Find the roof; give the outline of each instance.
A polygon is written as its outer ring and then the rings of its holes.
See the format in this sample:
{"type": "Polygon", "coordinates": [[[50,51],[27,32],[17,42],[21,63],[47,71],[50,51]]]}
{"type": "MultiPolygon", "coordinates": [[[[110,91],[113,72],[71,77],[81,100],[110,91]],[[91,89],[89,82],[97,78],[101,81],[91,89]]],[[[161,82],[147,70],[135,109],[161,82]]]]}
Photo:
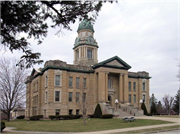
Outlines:
{"type": "Polygon", "coordinates": [[[91,68],[95,69],[101,67],[115,68],[128,70],[129,68],[130,70],[131,66],[127,64],[127,63],[117,56],[115,56],[113,57],[108,59],[104,61],[100,62],[96,64],[91,68]]]}
{"type": "Polygon", "coordinates": [[[77,32],[84,29],[91,30],[93,33],[94,31],[93,26],[90,21],[89,21],[85,19],[86,20],[84,20],[79,24],[77,32]]]}

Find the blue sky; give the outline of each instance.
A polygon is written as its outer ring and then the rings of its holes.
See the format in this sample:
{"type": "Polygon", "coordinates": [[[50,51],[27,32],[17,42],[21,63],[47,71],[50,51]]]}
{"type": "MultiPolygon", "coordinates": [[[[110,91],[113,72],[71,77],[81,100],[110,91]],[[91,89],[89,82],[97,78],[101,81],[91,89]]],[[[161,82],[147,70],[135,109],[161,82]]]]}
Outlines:
{"type": "MultiPolygon", "coordinates": [[[[133,67],[128,71],[147,71],[152,78],[150,81],[150,94],[154,93],[156,98],[162,101],[163,94],[169,94],[173,97],[177,92],[179,85],[178,79],[176,76],[178,72],[178,63],[177,59],[179,58],[179,28],[179,17],[178,0],[172,1],[160,1],[156,2],[152,0],[142,2],[144,1],[118,1],[118,3],[112,3],[114,4],[106,3],[104,4],[94,25],[94,31],[95,29],[94,37],[99,45],[98,56],[98,62],[102,61],[112,57],[116,55],[133,67]]],[[[41,59],[45,61],[58,59],[64,61],[65,61],[69,64],[73,64],[73,46],[75,39],[77,36],[77,30],[79,22],[78,21],[74,24],[71,24],[72,31],[62,30],[59,36],[55,35],[59,28],[53,29],[49,28],[48,36],[44,40],[41,45],[37,46],[35,41],[31,39],[32,46],[33,51],[41,53],[41,59]]],[[[15,52],[12,54],[8,51],[4,52],[4,48],[1,48],[0,51],[1,56],[15,57],[19,58],[22,52],[15,52]]],[[[43,67],[43,63],[42,65],[35,65],[34,68],[43,67]]]]}

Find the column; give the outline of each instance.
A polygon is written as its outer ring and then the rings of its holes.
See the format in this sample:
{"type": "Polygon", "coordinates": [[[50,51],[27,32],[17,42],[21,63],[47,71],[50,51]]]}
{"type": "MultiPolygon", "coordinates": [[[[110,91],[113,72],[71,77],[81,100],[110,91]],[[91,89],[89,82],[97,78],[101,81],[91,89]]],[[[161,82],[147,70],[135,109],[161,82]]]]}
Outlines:
{"type": "Polygon", "coordinates": [[[122,74],[119,74],[119,102],[122,102],[123,100],[123,87],[122,78],[122,74]]]}
{"type": "Polygon", "coordinates": [[[108,72],[106,72],[105,75],[105,99],[107,103],[108,100],[108,72]]]}
{"type": "Polygon", "coordinates": [[[124,97],[123,101],[128,102],[128,75],[126,74],[124,74],[124,83],[123,87],[124,85],[123,92],[123,97],[124,97]]]}
{"type": "Polygon", "coordinates": [[[101,102],[105,102],[105,97],[106,93],[105,86],[105,72],[99,72],[98,75],[98,93],[99,97],[98,95],[98,101],[101,102]]]}

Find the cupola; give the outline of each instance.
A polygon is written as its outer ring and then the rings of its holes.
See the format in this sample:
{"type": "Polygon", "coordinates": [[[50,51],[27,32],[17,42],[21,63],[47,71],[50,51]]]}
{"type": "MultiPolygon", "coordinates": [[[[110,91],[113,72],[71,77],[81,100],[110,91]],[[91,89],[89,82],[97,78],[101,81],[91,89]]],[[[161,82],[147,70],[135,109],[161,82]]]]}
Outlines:
{"type": "Polygon", "coordinates": [[[86,20],[84,20],[79,24],[77,32],[78,33],[78,37],[76,37],[73,50],[74,50],[74,62],[75,66],[77,64],[87,65],[87,66],[96,64],[98,62],[97,58],[97,54],[98,46],[96,40],[94,38],[94,31],[93,26],[90,21],[86,20]]]}

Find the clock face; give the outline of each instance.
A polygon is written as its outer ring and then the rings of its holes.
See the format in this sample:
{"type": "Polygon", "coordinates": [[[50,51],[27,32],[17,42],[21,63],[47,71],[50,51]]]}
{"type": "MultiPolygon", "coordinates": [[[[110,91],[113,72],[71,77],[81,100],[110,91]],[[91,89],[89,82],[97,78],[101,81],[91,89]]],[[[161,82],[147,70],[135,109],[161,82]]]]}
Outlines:
{"type": "Polygon", "coordinates": [[[87,24],[84,22],[83,25],[84,26],[87,24]]]}
{"type": "Polygon", "coordinates": [[[90,36],[89,38],[89,42],[92,43],[94,43],[94,41],[93,37],[90,36]]]}

